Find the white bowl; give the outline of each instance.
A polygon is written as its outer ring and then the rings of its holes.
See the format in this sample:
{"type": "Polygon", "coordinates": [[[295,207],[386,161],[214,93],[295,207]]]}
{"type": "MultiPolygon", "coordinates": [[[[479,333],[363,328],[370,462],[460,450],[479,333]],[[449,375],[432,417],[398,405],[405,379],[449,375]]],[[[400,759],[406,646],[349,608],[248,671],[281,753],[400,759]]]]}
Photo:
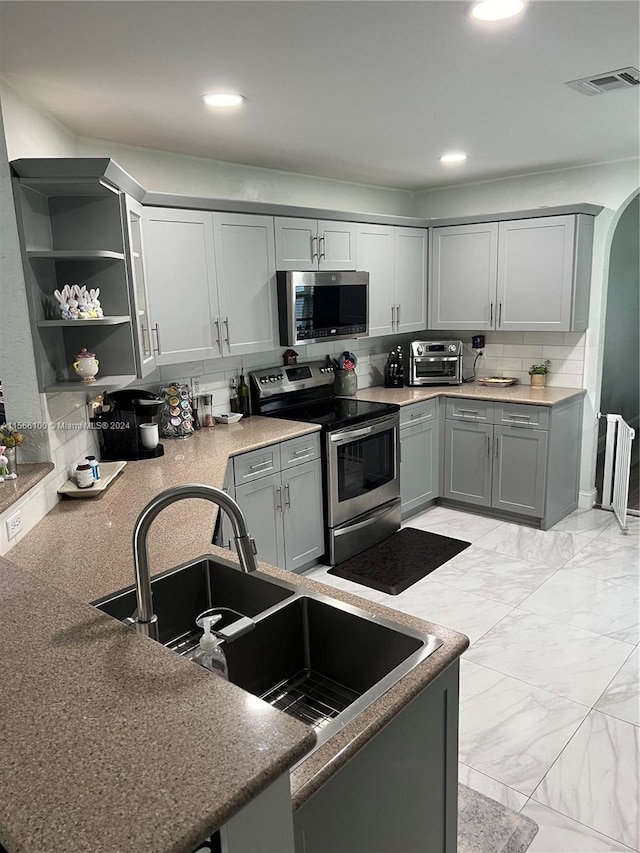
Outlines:
{"type": "Polygon", "coordinates": [[[240,413],[225,413],[220,415],[214,415],[215,421],[222,424],[226,424],[237,423],[244,416],[240,413]]]}

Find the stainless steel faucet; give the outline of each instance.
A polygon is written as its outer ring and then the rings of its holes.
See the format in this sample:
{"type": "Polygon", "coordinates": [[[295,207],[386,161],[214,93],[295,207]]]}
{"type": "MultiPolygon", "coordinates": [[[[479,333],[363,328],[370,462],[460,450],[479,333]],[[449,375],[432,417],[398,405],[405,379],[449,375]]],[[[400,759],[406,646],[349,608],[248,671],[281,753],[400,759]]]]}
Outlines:
{"type": "Polygon", "coordinates": [[[248,532],[245,517],[239,505],[226,492],[212,486],[197,484],[187,484],[171,488],[160,493],[145,506],[136,521],[133,537],[133,548],[137,604],[137,608],[131,619],[126,621],[135,626],[137,632],[159,641],[159,636],[157,616],[153,612],[152,596],[147,537],[152,522],[164,508],[180,500],[188,498],[199,498],[208,500],[217,505],[229,516],[233,529],[241,569],[245,572],[251,572],[257,569],[255,544],[248,532]]]}

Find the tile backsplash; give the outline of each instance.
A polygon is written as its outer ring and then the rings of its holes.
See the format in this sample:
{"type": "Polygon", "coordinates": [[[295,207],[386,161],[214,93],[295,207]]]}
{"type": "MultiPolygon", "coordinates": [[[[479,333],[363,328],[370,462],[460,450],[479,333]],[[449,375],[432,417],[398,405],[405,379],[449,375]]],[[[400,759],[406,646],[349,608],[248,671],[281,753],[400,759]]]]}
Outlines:
{"type": "MultiPolygon", "coordinates": [[[[552,364],[547,379],[548,386],[565,387],[582,387],[585,345],[585,333],[535,332],[485,332],[485,346],[475,365],[477,376],[514,376],[522,383],[529,384],[528,368],[549,358],[552,364]]],[[[472,377],[477,353],[471,346],[472,336],[482,332],[454,331],[446,333],[425,331],[416,333],[342,341],[329,344],[311,344],[295,348],[300,362],[324,358],[327,354],[336,355],[345,350],[353,351],[358,357],[357,373],[359,389],[382,384],[384,367],[389,351],[399,344],[406,345],[413,339],[460,339],[464,343],[463,371],[465,378],[472,377]]],[[[137,386],[156,391],[161,383],[177,381],[188,384],[197,379],[200,394],[212,394],[214,414],[229,410],[229,382],[240,374],[282,364],[283,347],[273,351],[241,356],[163,366],[137,386]]]]}

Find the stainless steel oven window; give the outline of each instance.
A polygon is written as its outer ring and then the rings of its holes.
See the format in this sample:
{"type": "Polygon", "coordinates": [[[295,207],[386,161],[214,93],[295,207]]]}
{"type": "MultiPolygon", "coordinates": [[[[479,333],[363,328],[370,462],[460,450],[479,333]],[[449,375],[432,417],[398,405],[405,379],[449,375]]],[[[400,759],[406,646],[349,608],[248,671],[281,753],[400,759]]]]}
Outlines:
{"type": "Polygon", "coordinates": [[[395,415],[366,425],[336,431],[327,435],[328,479],[328,519],[330,528],[362,514],[400,495],[399,470],[399,418],[395,415]]]}
{"type": "Polygon", "coordinates": [[[413,360],[414,370],[414,374],[416,378],[421,379],[439,378],[446,379],[456,379],[459,371],[460,359],[457,357],[437,357],[417,358],[413,360]]]}

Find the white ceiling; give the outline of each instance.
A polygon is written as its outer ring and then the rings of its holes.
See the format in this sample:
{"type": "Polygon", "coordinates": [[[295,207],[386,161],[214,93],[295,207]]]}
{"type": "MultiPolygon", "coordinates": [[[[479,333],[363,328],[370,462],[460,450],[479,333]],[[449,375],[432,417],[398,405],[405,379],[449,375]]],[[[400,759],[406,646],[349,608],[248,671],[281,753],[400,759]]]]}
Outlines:
{"type": "Polygon", "coordinates": [[[205,1],[77,2],[14,0],[0,3],[0,70],[15,89],[56,117],[75,134],[214,159],[412,190],[452,183],[632,157],[639,154],[639,93],[635,88],[589,98],[562,85],[566,81],[639,63],[639,3],[634,0],[531,0],[523,16],[494,26],[470,20],[466,0],[373,0],[205,1]],[[221,89],[240,91],[249,99],[243,107],[226,113],[215,112],[201,104],[200,94],[221,89]],[[442,166],[436,157],[450,149],[463,149],[470,157],[462,166],[442,166]]]}

